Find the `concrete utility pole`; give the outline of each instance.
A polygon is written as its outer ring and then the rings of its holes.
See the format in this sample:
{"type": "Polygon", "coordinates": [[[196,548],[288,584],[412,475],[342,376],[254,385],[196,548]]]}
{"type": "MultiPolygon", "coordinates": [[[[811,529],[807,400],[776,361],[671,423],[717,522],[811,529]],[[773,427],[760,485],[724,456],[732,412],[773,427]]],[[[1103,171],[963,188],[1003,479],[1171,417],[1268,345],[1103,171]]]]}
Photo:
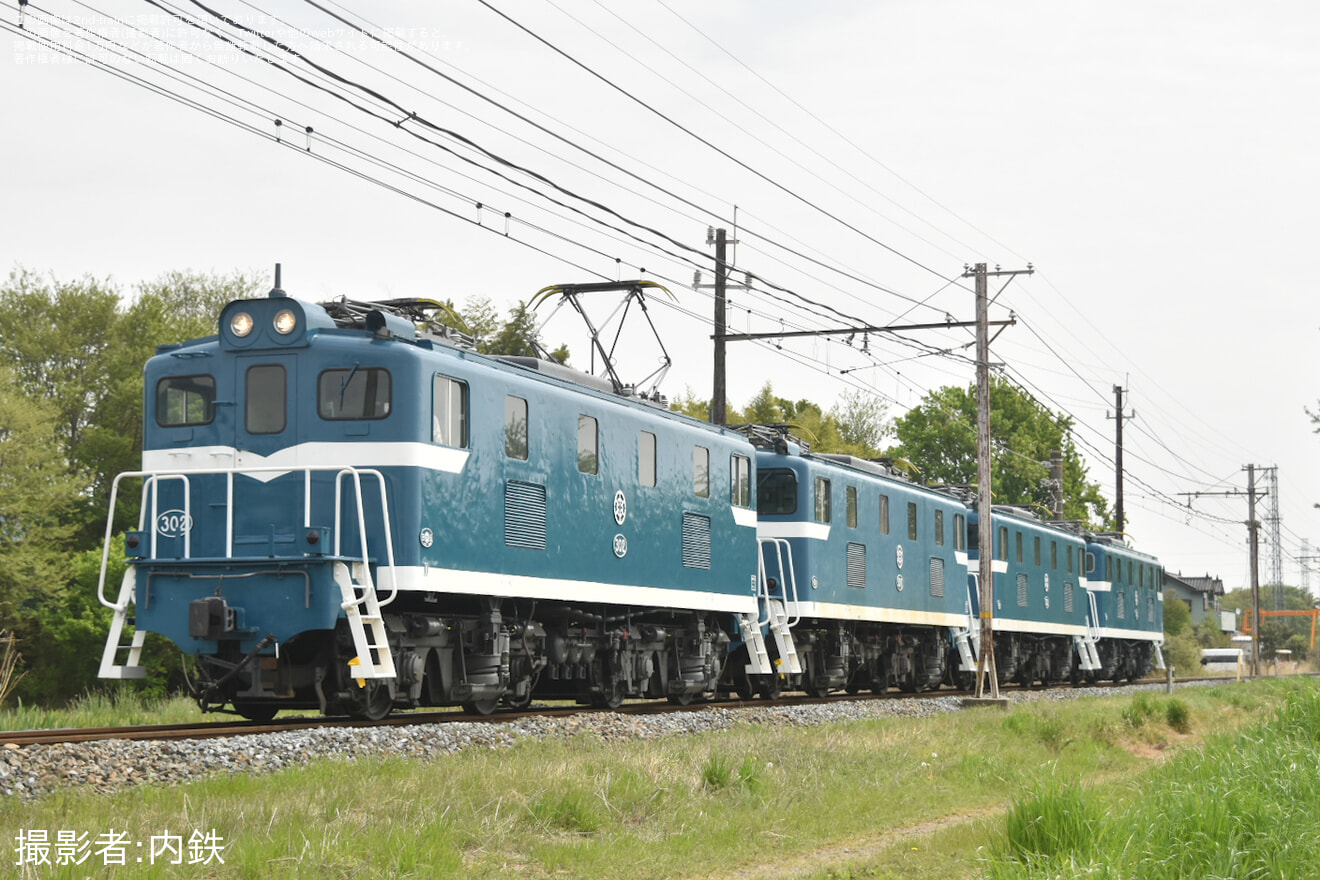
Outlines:
{"type": "MultiPolygon", "coordinates": [[[[1125,532],[1125,523],[1123,493],[1123,422],[1125,417],[1123,409],[1123,396],[1125,389],[1118,385],[1114,385],[1113,390],[1115,394],[1116,406],[1116,412],[1113,417],[1116,421],[1116,453],[1115,457],[1116,465],[1116,495],[1115,512],[1116,530],[1122,536],[1125,532]]],[[[1135,418],[1135,413],[1130,413],[1125,418],[1135,418]]]]}
{"type": "MultiPolygon", "coordinates": [[[[1251,617],[1252,625],[1252,677],[1259,676],[1259,652],[1260,606],[1258,564],[1258,535],[1260,523],[1256,520],[1255,507],[1258,493],[1255,484],[1256,465],[1250,463],[1244,467],[1248,474],[1248,489],[1246,493],[1249,505],[1249,517],[1247,523],[1249,532],[1250,560],[1250,579],[1252,603],[1251,617]]],[[[1196,497],[1223,497],[1243,495],[1238,489],[1218,492],[1202,492],[1178,493],[1190,499],[1196,497]]]]}
{"type": "Polygon", "coordinates": [[[976,698],[985,696],[985,680],[989,679],[991,700],[999,700],[999,693],[994,648],[993,615],[994,607],[991,445],[990,440],[990,373],[988,321],[988,277],[993,276],[1014,276],[1018,274],[1030,274],[1034,271],[1030,266],[1025,270],[1000,270],[988,271],[986,263],[977,263],[973,269],[964,271],[963,277],[975,277],[976,317],[977,444],[978,480],[978,527],[980,639],[976,678],[976,698]]]}
{"type": "Polygon", "coordinates": [[[728,269],[726,261],[726,229],[720,228],[715,231],[715,285],[714,328],[715,332],[714,347],[714,371],[713,394],[711,409],[711,423],[722,427],[727,423],[726,400],[726,355],[724,338],[726,334],[726,289],[728,269]]]}
{"type": "Polygon", "coordinates": [[[1259,639],[1261,626],[1258,565],[1258,538],[1259,524],[1256,519],[1255,512],[1256,493],[1255,488],[1255,464],[1247,464],[1248,477],[1249,520],[1248,524],[1250,539],[1250,575],[1252,606],[1252,678],[1260,677],[1260,662],[1259,639]]]}

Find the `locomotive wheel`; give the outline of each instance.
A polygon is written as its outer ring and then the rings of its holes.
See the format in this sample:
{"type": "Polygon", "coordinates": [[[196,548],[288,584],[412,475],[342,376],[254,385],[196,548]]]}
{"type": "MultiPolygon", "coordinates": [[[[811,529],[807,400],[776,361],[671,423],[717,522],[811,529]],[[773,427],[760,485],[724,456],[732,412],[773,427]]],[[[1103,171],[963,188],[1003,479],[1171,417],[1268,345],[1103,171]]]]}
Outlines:
{"type": "Polygon", "coordinates": [[[361,696],[348,710],[347,714],[353,718],[372,721],[379,721],[389,715],[393,707],[393,703],[388,685],[376,680],[367,680],[361,696]]]}
{"type": "Polygon", "coordinates": [[[235,711],[244,718],[256,722],[267,722],[273,719],[279,708],[272,704],[237,701],[233,704],[235,711]]]}
{"type": "Polygon", "coordinates": [[[604,683],[601,692],[592,694],[591,701],[592,708],[608,709],[612,710],[620,707],[625,699],[623,682],[604,683]]]}
{"type": "Polygon", "coordinates": [[[744,701],[751,700],[755,694],[750,678],[745,668],[749,661],[749,656],[746,646],[741,646],[732,656],[729,661],[732,669],[731,678],[734,692],[744,701]]]}
{"type": "Polygon", "coordinates": [[[801,659],[803,667],[802,680],[803,688],[808,695],[814,698],[826,698],[829,694],[830,688],[819,681],[817,670],[819,662],[813,654],[807,653],[802,655],[801,659]]]}
{"type": "Polygon", "coordinates": [[[775,701],[780,699],[783,691],[781,676],[777,673],[773,673],[763,676],[758,677],[762,680],[758,683],[757,692],[764,700],[775,701]]]}
{"type": "Polygon", "coordinates": [[[501,697],[490,697],[488,698],[470,700],[462,703],[462,707],[465,712],[472,715],[487,716],[492,714],[496,709],[500,702],[501,697]]]}

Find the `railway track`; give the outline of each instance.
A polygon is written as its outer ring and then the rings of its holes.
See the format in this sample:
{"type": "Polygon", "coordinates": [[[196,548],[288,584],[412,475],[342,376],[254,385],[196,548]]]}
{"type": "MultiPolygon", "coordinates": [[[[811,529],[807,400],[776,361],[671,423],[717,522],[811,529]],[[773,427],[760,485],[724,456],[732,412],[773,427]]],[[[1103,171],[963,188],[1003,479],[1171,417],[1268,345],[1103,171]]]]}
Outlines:
{"type": "MultiPolygon", "coordinates": [[[[970,692],[943,689],[915,694],[893,692],[884,694],[862,693],[852,695],[841,693],[822,698],[789,695],[771,703],[761,700],[744,701],[732,696],[680,706],[658,701],[640,701],[609,710],[573,705],[548,704],[521,711],[507,710],[484,716],[470,715],[454,710],[394,714],[380,721],[354,719],[293,716],[268,722],[241,721],[199,722],[92,728],[65,728],[0,732],[0,748],[20,748],[32,745],[48,745],[109,740],[163,741],[189,739],[209,739],[318,728],[379,728],[464,722],[509,723],[532,716],[561,718],[604,712],[632,715],[695,712],[714,707],[732,709],[778,706],[788,707],[877,700],[905,700],[971,696],[970,692]]],[[[1019,690],[1079,689],[1071,685],[1061,684],[1049,688],[1003,689],[1009,695],[1019,690]]],[[[1233,679],[1199,678],[1181,678],[1177,682],[1223,681],[1229,684],[1233,679]]],[[[1081,689],[1112,686],[1108,684],[1080,685],[1081,689]]],[[[1146,680],[1137,684],[1163,684],[1156,680],[1146,680]]]]}

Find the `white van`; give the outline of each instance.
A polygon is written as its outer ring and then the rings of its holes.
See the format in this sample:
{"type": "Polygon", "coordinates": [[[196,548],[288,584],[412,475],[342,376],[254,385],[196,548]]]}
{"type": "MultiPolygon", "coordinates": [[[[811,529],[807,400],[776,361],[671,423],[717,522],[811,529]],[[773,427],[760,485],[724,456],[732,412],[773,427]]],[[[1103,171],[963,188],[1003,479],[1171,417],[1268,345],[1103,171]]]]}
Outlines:
{"type": "Polygon", "coordinates": [[[1201,663],[1207,673],[1219,673],[1242,674],[1245,670],[1245,652],[1240,648],[1211,648],[1201,650],[1201,663]]]}

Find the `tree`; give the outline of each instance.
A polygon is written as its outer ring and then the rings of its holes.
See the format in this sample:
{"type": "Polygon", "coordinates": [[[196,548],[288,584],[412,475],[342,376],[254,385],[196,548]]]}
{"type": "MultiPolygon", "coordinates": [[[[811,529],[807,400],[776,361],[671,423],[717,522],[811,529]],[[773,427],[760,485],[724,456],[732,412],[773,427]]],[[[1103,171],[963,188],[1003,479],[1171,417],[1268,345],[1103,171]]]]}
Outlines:
{"type": "Polygon", "coordinates": [[[837,425],[841,441],[850,453],[866,459],[880,456],[881,444],[892,427],[886,420],[888,408],[884,402],[874,395],[855,389],[851,389],[844,392],[830,413],[837,425]]]}
{"type": "Polygon", "coordinates": [[[1190,627],[1191,619],[1191,612],[1187,604],[1177,596],[1173,590],[1166,590],[1164,594],[1164,631],[1167,636],[1177,636],[1190,627]]]}
{"type": "MultiPolygon", "coordinates": [[[[998,503],[1029,505],[1050,509],[1053,494],[1047,484],[1051,451],[1062,450],[1064,465],[1064,518],[1100,528],[1113,527],[1108,506],[1097,484],[1087,481],[1087,470],[1070,434],[1072,419],[1046,410],[1027,394],[1005,380],[992,378],[990,393],[992,453],[993,498],[998,503]]],[[[949,386],[930,392],[916,408],[894,422],[898,444],[890,453],[915,463],[925,482],[973,486],[977,480],[976,449],[976,390],[974,385],[964,388],[949,386]]]]}

